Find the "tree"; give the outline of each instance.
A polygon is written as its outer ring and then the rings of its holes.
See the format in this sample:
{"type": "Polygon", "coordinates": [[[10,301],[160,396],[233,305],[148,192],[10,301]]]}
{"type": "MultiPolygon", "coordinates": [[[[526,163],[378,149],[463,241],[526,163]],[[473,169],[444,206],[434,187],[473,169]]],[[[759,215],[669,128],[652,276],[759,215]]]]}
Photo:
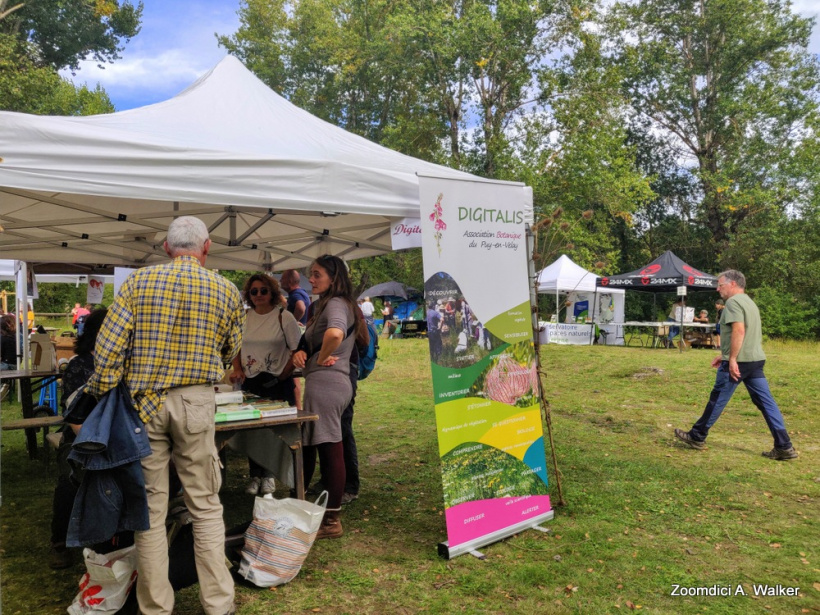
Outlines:
{"type": "Polygon", "coordinates": [[[792,14],[788,0],[645,0],[614,5],[607,26],[608,39],[614,50],[614,60],[624,73],[622,90],[630,101],[635,122],[648,124],[650,131],[669,137],[657,143],[671,157],[681,161],[681,172],[692,172],[700,192],[698,215],[712,237],[715,254],[723,251],[743,221],[769,208],[800,204],[804,170],[789,164],[791,154],[799,148],[817,111],[820,71],[817,59],[806,51],[813,21],[792,14]]]}
{"type": "Polygon", "coordinates": [[[99,63],[112,62],[119,57],[123,43],[139,32],[142,9],[142,3],[135,7],[127,1],[120,3],[115,0],[79,0],[68,2],[61,0],[29,0],[7,8],[7,0],[0,0],[0,108],[12,111],[53,115],[86,115],[112,112],[114,108],[108,96],[100,86],[90,89],[85,86],[77,87],[59,76],[58,71],[64,68],[77,69],[81,60],[91,58],[99,63]]]}
{"type": "Polygon", "coordinates": [[[99,85],[93,89],[83,86],[78,88],[68,81],[61,78],[53,68],[35,66],[28,53],[20,52],[21,43],[9,35],[0,34],[0,109],[12,111],[46,115],[87,115],[113,112],[114,108],[107,94],[99,85]]]}
{"type": "Polygon", "coordinates": [[[636,165],[637,147],[629,142],[623,119],[627,103],[619,93],[619,76],[601,52],[601,38],[579,27],[571,40],[572,52],[539,69],[540,99],[543,109],[520,122],[521,141],[512,168],[517,176],[533,188],[535,209],[542,216],[538,223],[541,265],[547,265],[561,253],[571,254],[574,260],[585,267],[609,272],[618,271],[626,230],[632,226],[635,212],[653,196],[648,175],[636,165]]]}
{"type": "Polygon", "coordinates": [[[78,69],[80,61],[89,58],[101,64],[112,62],[118,58],[124,43],[139,32],[143,6],[141,2],[135,7],[126,0],[121,3],[116,0],[26,0],[21,8],[0,21],[0,32],[14,35],[20,43],[30,43],[27,47],[32,62],[39,67],[50,67],[56,70],[68,67],[73,71],[78,69]]]}
{"type": "Polygon", "coordinates": [[[561,2],[508,0],[243,0],[239,13],[241,26],[233,36],[219,36],[219,43],[241,59],[269,85],[297,105],[344,128],[406,153],[492,177],[502,177],[510,159],[509,129],[534,94],[533,72],[546,53],[559,47],[569,13],[561,2]]]}

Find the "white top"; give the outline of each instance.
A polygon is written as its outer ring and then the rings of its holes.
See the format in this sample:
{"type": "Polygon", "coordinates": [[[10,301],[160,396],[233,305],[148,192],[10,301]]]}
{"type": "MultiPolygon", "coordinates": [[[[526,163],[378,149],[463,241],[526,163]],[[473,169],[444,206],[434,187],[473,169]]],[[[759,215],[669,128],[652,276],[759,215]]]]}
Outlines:
{"type": "Polygon", "coordinates": [[[253,310],[248,310],[241,349],[241,360],[244,374],[246,378],[254,377],[264,371],[276,376],[281,373],[289,358],[292,351],[296,349],[302,335],[297,322],[291,313],[286,310],[281,311],[282,321],[282,328],[279,323],[280,308],[275,308],[268,314],[259,314],[253,310]],[[287,345],[284,339],[287,335],[287,345]]]}
{"type": "Polygon", "coordinates": [[[365,318],[366,317],[371,317],[375,310],[374,305],[369,301],[364,301],[360,307],[365,318]]]}

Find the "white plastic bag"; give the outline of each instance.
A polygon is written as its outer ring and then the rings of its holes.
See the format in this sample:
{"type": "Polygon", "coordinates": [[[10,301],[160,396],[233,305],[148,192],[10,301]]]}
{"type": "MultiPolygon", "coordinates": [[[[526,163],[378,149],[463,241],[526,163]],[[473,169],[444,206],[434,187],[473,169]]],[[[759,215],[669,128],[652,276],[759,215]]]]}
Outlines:
{"type": "Polygon", "coordinates": [[[325,490],[314,503],[292,498],[276,499],[269,495],[255,498],[253,519],[245,534],[245,541],[239,571],[244,578],[260,587],[270,587],[287,583],[297,575],[315,539],[326,509],[328,495],[325,490]]]}
{"type": "Polygon", "coordinates": [[[89,613],[104,615],[112,615],[122,608],[137,577],[137,559],[135,547],[132,546],[106,554],[99,554],[86,547],[83,552],[87,571],[81,579],[79,584],[80,590],[67,610],[70,615],[82,615],[89,613]]]}

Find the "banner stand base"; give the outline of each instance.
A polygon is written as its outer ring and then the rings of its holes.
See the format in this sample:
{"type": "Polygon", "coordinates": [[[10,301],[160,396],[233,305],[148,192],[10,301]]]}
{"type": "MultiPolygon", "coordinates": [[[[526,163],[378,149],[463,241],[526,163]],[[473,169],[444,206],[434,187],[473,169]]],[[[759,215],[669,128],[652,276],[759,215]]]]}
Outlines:
{"type": "Polygon", "coordinates": [[[453,559],[453,558],[466,553],[471,553],[482,547],[519,533],[528,529],[538,529],[543,532],[545,529],[536,527],[540,524],[553,519],[554,515],[553,510],[518,524],[506,527],[502,529],[450,548],[448,541],[440,542],[437,547],[438,555],[447,559],[453,559]]]}

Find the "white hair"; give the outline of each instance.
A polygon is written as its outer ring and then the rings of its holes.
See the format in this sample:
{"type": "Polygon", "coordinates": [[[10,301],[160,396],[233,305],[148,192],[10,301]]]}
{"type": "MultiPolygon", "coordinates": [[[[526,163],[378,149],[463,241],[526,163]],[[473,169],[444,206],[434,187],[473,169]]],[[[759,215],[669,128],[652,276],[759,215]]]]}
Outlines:
{"type": "Polygon", "coordinates": [[[169,251],[173,253],[189,253],[202,254],[205,242],[209,239],[209,233],[207,227],[200,219],[190,216],[182,216],[174,220],[169,226],[166,238],[169,251]]]}

